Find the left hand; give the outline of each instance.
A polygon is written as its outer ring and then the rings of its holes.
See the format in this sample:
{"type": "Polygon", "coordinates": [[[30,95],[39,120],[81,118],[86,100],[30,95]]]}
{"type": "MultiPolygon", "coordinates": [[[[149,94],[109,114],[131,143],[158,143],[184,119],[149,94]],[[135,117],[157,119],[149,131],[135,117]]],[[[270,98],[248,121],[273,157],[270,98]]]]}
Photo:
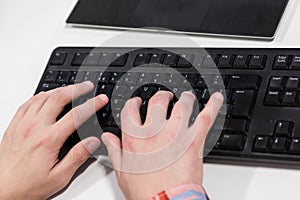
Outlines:
{"type": "Polygon", "coordinates": [[[62,146],[66,140],[76,129],[81,124],[85,121],[96,111],[100,109],[107,104],[108,99],[105,95],[101,95],[89,100],[83,104],[74,108],[68,113],[56,122],[58,116],[67,104],[71,103],[73,98],[75,99],[93,89],[93,84],[90,82],[83,83],[56,89],[48,92],[42,92],[32,98],[19,108],[17,112],[5,133],[2,141],[0,145],[0,199],[3,200],[26,200],[45,199],[62,189],[68,184],[76,170],[87,160],[91,153],[97,149],[101,142],[96,137],[90,137],[82,141],[72,148],[63,160],[59,161],[57,157],[62,146]]]}

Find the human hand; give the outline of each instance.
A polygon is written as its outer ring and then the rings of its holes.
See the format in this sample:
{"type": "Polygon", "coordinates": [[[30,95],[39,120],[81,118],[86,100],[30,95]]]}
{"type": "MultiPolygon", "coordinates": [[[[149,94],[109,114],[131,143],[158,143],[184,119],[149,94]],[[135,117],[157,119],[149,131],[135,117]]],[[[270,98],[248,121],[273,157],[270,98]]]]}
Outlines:
{"type": "Polygon", "coordinates": [[[90,137],[82,141],[72,148],[68,154],[60,161],[57,159],[60,149],[66,140],[76,129],[81,124],[89,118],[95,111],[100,109],[108,102],[108,98],[104,94],[89,100],[83,104],[74,108],[60,119],[56,121],[57,118],[67,104],[71,103],[73,98],[75,99],[93,89],[93,84],[90,82],[83,83],[56,89],[48,92],[42,92],[33,97],[19,108],[4,135],[0,147],[0,199],[5,200],[17,199],[27,200],[44,199],[59,191],[67,185],[75,172],[88,158],[92,152],[96,150],[100,145],[100,141],[95,137],[90,137]]]}
{"type": "Polygon", "coordinates": [[[144,124],[141,123],[140,113],[141,99],[137,97],[131,99],[126,102],[121,114],[122,138],[122,142],[114,135],[110,133],[103,133],[102,139],[108,150],[109,156],[112,161],[115,170],[118,183],[126,198],[132,200],[136,200],[150,199],[159,192],[183,184],[195,184],[202,185],[203,171],[203,161],[202,156],[205,139],[223,103],[223,96],[219,93],[214,94],[193,124],[189,128],[189,120],[192,113],[195,96],[189,92],[184,92],[177,103],[176,103],[168,120],[166,118],[169,103],[173,97],[172,93],[164,91],[159,91],[150,100],[146,120],[144,124]]]}

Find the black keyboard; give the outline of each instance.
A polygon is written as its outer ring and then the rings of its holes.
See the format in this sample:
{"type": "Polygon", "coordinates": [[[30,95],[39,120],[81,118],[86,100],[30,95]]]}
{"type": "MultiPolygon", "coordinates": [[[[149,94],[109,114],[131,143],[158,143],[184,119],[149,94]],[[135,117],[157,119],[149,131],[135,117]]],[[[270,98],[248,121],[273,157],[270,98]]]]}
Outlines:
{"type": "MultiPolygon", "coordinates": [[[[165,50],[150,48],[104,48],[78,47],[59,47],[53,52],[36,92],[45,91],[88,80],[94,82],[96,86],[94,91],[75,101],[79,105],[93,96],[100,94],[106,94],[110,99],[109,104],[98,112],[73,134],[66,142],[60,153],[60,159],[67,153],[69,149],[85,137],[92,135],[100,137],[99,123],[103,131],[110,131],[121,137],[120,122],[120,112],[127,98],[139,95],[143,101],[141,109],[141,119],[145,120],[148,101],[158,90],[170,90],[176,95],[170,105],[169,112],[183,91],[193,89],[198,101],[200,110],[204,107],[213,91],[219,91],[226,95],[226,104],[219,114],[223,119],[220,127],[217,122],[213,128],[222,134],[211,134],[207,140],[214,141],[212,149],[205,160],[216,162],[237,161],[238,163],[249,162],[259,164],[263,163],[294,164],[300,163],[300,96],[300,49],[259,49],[209,48],[205,51],[191,48],[169,49],[165,50]],[[219,70],[220,74],[214,68],[215,64],[219,70]]],[[[73,105],[67,105],[62,115],[70,110],[73,105]]],[[[105,151],[103,145],[99,151],[105,151]]],[[[192,115],[191,122],[195,119],[192,115]]]]}

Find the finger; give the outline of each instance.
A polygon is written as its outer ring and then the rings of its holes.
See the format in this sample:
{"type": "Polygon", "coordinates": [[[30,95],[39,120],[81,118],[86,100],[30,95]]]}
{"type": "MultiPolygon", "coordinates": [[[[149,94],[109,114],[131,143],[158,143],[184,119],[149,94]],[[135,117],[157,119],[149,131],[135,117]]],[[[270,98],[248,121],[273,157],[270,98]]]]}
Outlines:
{"type": "Polygon", "coordinates": [[[119,138],[115,135],[111,133],[107,132],[105,133],[103,133],[101,138],[106,147],[108,151],[108,155],[111,160],[112,163],[114,168],[116,171],[117,176],[119,176],[119,174],[121,167],[121,142],[119,138]]]}
{"type": "Polygon", "coordinates": [[[167,113],[170,101],[173,99],[173,93],[172,93],[168,91],[159,91],[153,96],[151,98],[149,102],[147,110],[147,114],[146,119],[144,125],[146,126],[152,123],[154,123],[159,122],[157,123],[165,122],[167,117],[167,113]]]}
{"type": "Polygon", "coordinates": [[[181,128],[186,127],[190,126],[189,125],[190,118],[193,110],[194,104],[196,98],[193,93],[189,92],[183,92],[180,97],[180,98],[176,103],[172,111],[169,121],[174,121],[172,120],[178,121],[179,119],[181,128]]]}
{"type": "Polygon", "coordinates": [[[50,92],[41,92],[39,93],[33,97],[32,98],[30,101],[30,104],[25,115],[26,118],[32,119],[33,116],[37,116],[36,115],[40,110],[48,99],[50,95],[50,92]]]}
{"type": "Polygon", "coordinates": [[[135,97],[130,99],[126,102],[126,103],[123,109],[122,108],[121,116],[122,130],[123,128],[126,130],[131,128],[133,124],[134,127],[140,127],[142,124],[140,114],[140,109],[142,102],[141,98],[139,97],[135,97]]]}
{"type": "Polygon", "coordinates": [[[98,96],[93,98],[82,104],[74,108],[70,111],[57,122],[54,124],[56,132],[56,136],[58,139],[58,145],[62,145],[69,136],[80,126],[87,120],[96,112],[106,105],[108,102],[108,97],[102,94],[98,96]]]}
{"type": "Polygon", "coordinates": [[[213,125],[216,118],[221,107],[223,103],[224,99],[223,95],[220,93],[214,93],[211,97],[203,110],[198,114],[197,118],[191,128],[193,130],[196,132],[195,143],[198,147],[202,149],[204,144],[205,139],[209,131],[213,125]]]}
{"type": "Polygon", "coordinates": [[[79,167],[89,158],[92,153],[98,149],[100,145],[100,141],[98,138],[94,137],[89,137],[76,144],[61,161],[57,164],[53,170],[54,170],[54,174],[57,174],[62,176],[71,178],[79,167]]]}
{"type": "Polygon", "coordinates": [[[92,82],[88,81],[82,83],[59,88],[49,91],[51,94],[47,101],[45,103],[40,112],[41,117],[42,116],[46,115],[51,121],[55,122],[55,121],[57,117],[63,110],[66,105],[72,102],[72,100],[76,99],[81,96],[91,91],[94,87],[92,82]]]}

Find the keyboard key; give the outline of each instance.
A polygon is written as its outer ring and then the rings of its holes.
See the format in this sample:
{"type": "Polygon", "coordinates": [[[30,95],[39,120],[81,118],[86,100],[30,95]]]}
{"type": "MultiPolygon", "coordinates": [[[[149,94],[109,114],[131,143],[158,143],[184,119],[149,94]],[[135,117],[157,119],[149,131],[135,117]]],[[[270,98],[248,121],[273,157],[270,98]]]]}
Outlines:
{"type": "Polygon", "coordinates": [[[153,78],[152,83],[159,84],[163,85],[164,84],[166,80],[168,75],[167,74],[159,73],[155,73],[152,78],[153,78]]]}
{"type": "Polygon", "coordinates": [[[150,83],[151,83],[153,75],[152,73],[140,73],[139,76],[137,83],[137,85],[142,86],[140,85],[144,85],[150,83]]]}
{"type": "Polygon", "coordinates": [[[222,76],[218,75],[213,75],[211,80],[211,84],[210,87],[217,88],[224,87],[224,84],[222,76]]]}
{"type": "Polygon", "coordinates": [[[292,138],[289,149],[288,148],[288,153],[295,154],[300,154],[300,138],[292,138]]]}
{"type": "Polygon", "coordinates": [[[270,149],[270,152],[277,153],[285,153],[287,144],[287,140],[288,141],[286,137],[275,137],[272,142],[270,149]]]}
{"type": "Polygon", "coordinates": [[[99,66],[108,67],[111,63],[113,60],[114,54],[110,53],[102,53],[99,60],[98,64],[99,66]]]}
{"type": "Polygon", "coordinates": [[[121,116],[120,112],[116,112],[118,113],[113,113],[112,118],[113,116],[113,120],[112,125],[114,127],[121,127],[121,121],[120,120],[121,116]]]}
{"type": "Polygon", "coordinates": [[[252,69],[264,69],[265,67],[266,58],[268,58],[264,55],[255,55],[251,56],[249,64],[249,68],[252,69]]]}
{"type": "Polygon", "coordinates": [[[226,119],[225,121],[223,130],[231,132],[244,133],[246,132],[247,128],[247,122],[248,124],[247,120],[237,119],[226,119]]]}
{"type": "Polygon", "coordinates": [[[253,150],[253,151],[258,152],[267,152],[269,147],[269,136],[256,136],[254,141],[253,150]]]}
{"type": "Polygon", "coordinates": [[[221,54],[218,62],[218,68],[231,68],[232,66],[232,60],[233,56],[232,55],[224,54],[222,56],[221,54]]]}
{"type": "Polygon", "coordinates": [[[101,85],[98,89],[97,95],[101,94],[105,94],[110,98],[112,95],[113,90],[113,86],[111,85],[101,85]]]}
{"type": "Polygon", "coordinates": [[[233,94],[232,98],[233,103],[233,107],[232,116],[237,118],[250,119],[252,110],[254,97],[255,95],[255,91],[251,90],[236,90],[233,94]]]}
{"type": "Polygon", "coordinates": [[[57,71],[49,70],[48,72],[47,70],[45,77],[44,76],[44,81],[50,83],[56,82],[56,78],[57,78],[59,72],[57,71]]]}
{"type": "Polygon", "coordinates": [[[274,77],[276,76],[272,77],[271,78],[269,86],[269,89],[273,89],[277,90],[275,89],[282,90],[283,88],[284,78],[280,76],[278,76],[274,77]]]}
{"type": "Polygon", "coordinates": [[[246,55],[236,55],[235,60],[234,58],[233,68],[243,69],[248,67],[247,64],[248,60],[248,56],[246,55]]]}
{"type": "Polygon", "coordinates": [[[129,88],[128,86],[120,85],[116,85],[114,88],[113,93],[113,97],[123,98],[126,97],[124,98],[128,98],[131,96],[127,93],[129,93],[129,88]]]}
{"type": "Polygon", "coordinates": [[[287,121],[278,121],[276,124],[274,134],[277,136],[285,136],[289,137],[291,134],[293,130],[294,125],[293,122],[287,121]]]}
{"type": "Polygon", "coordinates": [[[299,81],[300,81],[299,77],[288,77],[286,84],[286,89],[291,90],[298,90],[299,88],[299,81]]]}
{"type": "Polygon", "coordinates": [[[179,84],[183,87],[184,87],[188,89],[189,86],[194,87],[195,87],[196,79],[197,81],[198,77],[196,74],[182,74],[183,78],[181,83],[179,84]]]}
{"type": "Polygon", "coordinates": [[[125,66],[128,58],[128,54],[127,53],[123,54],[119,53],[115,53],[117,54],[114,54],[112,61],[111,66],[117,67],[121,67],[125,66]]]}
{"type": "Polygon", "coordinates": [[[201,68],[214,68],[216,67],[216,63],[217,57],[216,55],[211,55],[209,54],[205,56],[201,66],[203,67],[201,68]]]}
{"type": "Polygon", "coordinates": [[[183,80],[183,76],[180,74],[170,74],[167,78],[165,82],[165,85],[168,86],[180,86],[180,85],[183,80]]]}
{"type": "Polygon", "coordinates": [[[282,104],[282,105],[289,106],[296,106],[297,104],[297,92],[293,91],[289,91],[285,92],[283,97],[282,104]]]}
{"type": "Polygon", "coordinates": [[[69,84],[74,84],[76,79],[77,73],[77,71],[72,71],[71,74],[71,76],[69,80],[69,84]]]}
{"type": "Polygon", "coordinates": [[[197,81],[196,80],[195,87],[198,88],[207,88],[205,87],[210,86],[211,82],[211,77],[205,76],[206,75],[202,75],[200,76],[199,77],[197,81]]]}
{"type": "Polygon", "coordinates": [[[96,81],[98,81],[98,84],[108,84],[110,79],[111,74],[108,72],[100,72],[100,73],[97,78],[96,81]]]}
{"type": "Polygon", "coordinates": [[[230,89],[258,89],[260,84],[260,78],[259,76],[255,76],[241,75],[242,76],[237,75],[233,75],[229,77],[227,88],[230,89]]]}
{"type": "Polygon", "coordinates": [[[81,52],[77,52],[74,57],[72,63],[73,66],[78,66],[82,65],[82,64],[87,56],[89,54],[87,53],[81,52]]]}
{"type": "Polygon", "coordinates": [[[193,54],[182,54],[179,59],[177,65],[177,67],[182,68],[187,68],[192,67],[194,61],[195,55],[193,54]]]}
{"type": "Polygon", "coordinates": [[[121,111],[124,106],[125,102],[125,99],[112,99],[111,104],[113,112],[114,111],[121,111]]]}
{"type": "Polygon", "coordinates": [[[265,101],[265,105],[274,106],[279,106],[280,104],[280,91],[268,91],[266,97],[265,101]]]}
{"type": "Polygon", "coordinates": [[[139,77],[140,79],[140,74],[138,73],[133,72],[129,72],[125,74],[122,78],[122,83],[125,85],[136,85],[138,81],[139,77]]]}
{"type": "Polygon", "coordinates": [[[108,121],[110,114],[111,113],[107,112],[103,109],[101,109],[97,114],[97,116],[101,125],[102,125],[108,121]]]}
{"type": "Polygon", "coordinates": [[[110,73],[109,83],[112,84],[116,84],[123,75],[123,73],[121,72],[114,72],[110,73]]]}
{"type": "Polygon", "coordinates": [[[154,53],[152,54],[151,54],[149,63],[154,64],[162,64],[162,55],[160,54],[154,53]]]}
{"type": "Polygon", "coordinates": [[[281,56],[276,56],[275,59],[273,67],[273,69],[277,70],[281,70],[288,69],[289,67],[289,56],[285,55],[279,55],[281,56]]]}
{"type": "Polygon", "coordinates": [[[176,67],[179,59],[179,56],[176,54],[169,53],[171,54],[166,54],[164,58],[163,64],[167,66],[174,67],[176,67]]]}
{"type": "Polygon", "coordinates": [[[63,65],[67,56],[67,53],[65,52],[55,52],[51,59],[50,64],[53,65],[63,65]]]}
{"type": "Polygon", "coordinates": [[[210,93],[208,89],[204,89],[202,92],[202,94],[200,98],[201,99],[197,99],[199,100],[203,103],[209,102],[208,101],[210,97],[210,93]]]}
{"type": "Polygon", "coordinates": [[[135,67],[146,64],[148,63],[149,55],[149,54],[144,53],[141,53],[137,54],[134,64],[134,66],[137,66],[135,67]]]}
{"type": "Polygon", "coordinates": [[[40,89],[40,91],[47,91],[60,87],[60,85],[56,83],[43,83],[40,89]]]}
{"type": "Polygon", "coordinates": [[[299,70],[300,68],[300,56],[293,56],[292,61],[290,68],[293,70],[299,70]]]}
{"type": "Polygon", "coordinates": [[[97,79],[98,73],[96,72],[89,72],[89,71],[85,73],[83,77],[83,80],[81,81],[91,81],[91,82],[95,83],[96,77],[97,79]]]}
{"type": "Polygon", "coordinates": [[[99,64],[98,63],[100,58],[100,53],[89,53],[85,59],[84,64],[85,65],[91,66],[95,66],[99,64]]]}
{"type": "Polygon", "coordinates": [[[147,86],[142,86],[140,96],[143,100],[147,100],[151,98],[149,97],[151,97],[157,92],[157,88],[156,87],[145,85],[147,86]]]}
{"type": "Polygon", "coordinates": [[[71,74],[72,76],[71,72],[67,71],[63,71],[59,72],[59,73],[56,81],[61,84],[68,83],[70,78],[71,78],[71,74]]]}
{"type": "Polygon", "coordinates": [[[75,78],[75,82],[73,83],[81,83],[82,82],[84,77],[86,73],[85,71],[78,71],[75,78]]]}
{"type": "Polygon", "coordinates": [[[238,134],[234,134],[226,133],[221,136],[221,138],[219,144],[220,149],[230,150],[234,150],[241,151],[244,149],[245,137],[244,135],[238,134]]]}

